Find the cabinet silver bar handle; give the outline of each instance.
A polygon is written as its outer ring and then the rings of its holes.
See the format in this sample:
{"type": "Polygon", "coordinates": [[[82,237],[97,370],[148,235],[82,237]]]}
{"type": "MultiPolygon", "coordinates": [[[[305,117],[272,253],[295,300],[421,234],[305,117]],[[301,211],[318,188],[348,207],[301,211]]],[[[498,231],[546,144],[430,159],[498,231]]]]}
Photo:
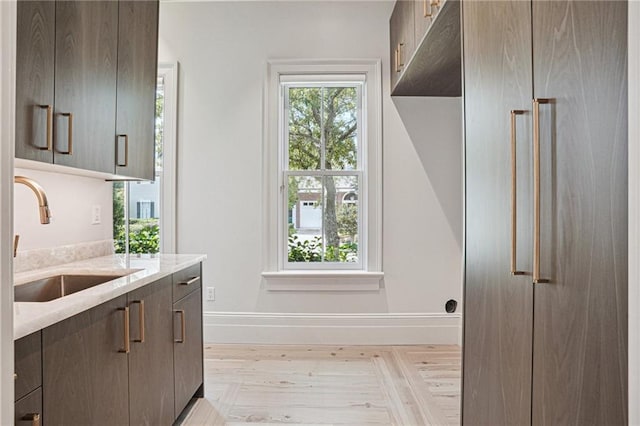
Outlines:
{"type": "Polygon", "coordinates": [[[117,144],[116,148],[117,164],[118,167],[126,167],[128,166],[129,154],[129,142],[128,135],[126,134],[120,134],[122,135],[117,135],[117,144]],[[121,138],[124,138],[125,144],[125,155],[124,164],[120,163],[119,152],[119,142],[121,138]]]}
{"type": "Polygon", "coordinates": [[[144,300],[137,300],[130,303],[139,305],[139,338],[132,341],[139,343],[144,343],[145,339],[145,305],[144,300]]]}
{"type": "Polygon", "coordinates": [[[541,196],[541,180],[540,175],[541,171],[540,160],[540,123],[539,114],[540,104],[549,104],[553,99],[541,98],[537,98],[533,100],[533,146],[534,198],[534,239],[533,243],[534,248],[533,259],[533,283],[548,283],[549,279],[542,279],[540,276],[540,237],[541,232],[540,228],[541,216],[540,200],[541,196]]]}
{"type": "Polygon", "coordinates": [[[182,281],[178,284],[188,286],[200,280],[200,276],[195,276],[186,281],[182,281]]]}
{"type": "Polygon", "coordinates": [[[180,314],[181,318],[181,335],[180,339],[174,339],[175,343],[184,343],[185,341],[186,324],[185,319],[185,311],[183,310],[174,310],[174,313],[179,314],[180,314]]]}
{"type": "Polygon", "coordinates": [[[126,354],[130,353],[130,335],[129,333],[130,323],[129,306],[122,308],[117,309],[124,312],[124,349],[119,350],[120,353],[126,353],[126,354]]]}
{"type": "Polygon", "coordinates": [[[61,115],[68,118],[68,136],[67,143],[68,141],[67,151],[58,151],[58,153],[66,155],[72,155],[73,153],[73,114],[71,113],[61,113],[61,115]]]}
{"type": "Polygon", "coordinates": [[[516,133],[516,116],[525,114],[526,111],[522,110],[510,110],[510,132],[511,154],[511,247],[510,270],[511,275],[526,275],[526,272],[517,270],[517,181],[516,144],[517,140],[516,133]]]}

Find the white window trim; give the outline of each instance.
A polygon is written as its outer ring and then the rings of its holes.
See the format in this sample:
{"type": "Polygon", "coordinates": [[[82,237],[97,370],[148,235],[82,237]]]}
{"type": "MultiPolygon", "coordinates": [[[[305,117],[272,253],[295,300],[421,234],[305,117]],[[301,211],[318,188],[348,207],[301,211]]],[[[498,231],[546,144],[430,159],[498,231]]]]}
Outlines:
{"type": "Polygon", "coordinates": [[[263,204],[264,208],[263,231],[263,274],[268,290],[340,290],[353,291],[359,289],[370,291],[379,288],[382,277],[382,98],[381,60],[273,60],[268,62],[263,98],[263,147],[263,204]],[[285,213],[279,189],[282,184],[282,177],[279,173],[280,163],[280,125],[279,120],[280,98],[280,83],[287,80],[287,75],[295,75],[298,82],[301,75],[307,75],[311,82],[317,75],[336,74],[350,82],[350,77],[365,75],[365,84],[363,94],[367,116],[362,118],[368,140],[362,156],[367,166],[366,191],[366,200],[367,206],[365,219],[367,236],[365,246],[361,251],[363,257],[360,270],[317,269],[297,270],[285,269],[282,251],[284,237],[279,219],[285,213]]]}
{"type": "Polygon", "coordinates": [[[160,253],[177,253],[176,203],[177,183],[177,117],[179,63],[175,62],[172,63],[159,63],[158,68],[158,76],[163,76],[165,87],[163,158],[163,177],[161,181],[160,224],[160,253]]]}

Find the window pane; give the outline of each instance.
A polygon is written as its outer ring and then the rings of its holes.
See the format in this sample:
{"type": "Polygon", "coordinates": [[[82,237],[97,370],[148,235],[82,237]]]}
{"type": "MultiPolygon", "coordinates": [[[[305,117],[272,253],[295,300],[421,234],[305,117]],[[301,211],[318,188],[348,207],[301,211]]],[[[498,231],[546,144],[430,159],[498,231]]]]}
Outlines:
{"type": "Polygon", "coordinates": [[[326,176],[325,183],[324,235],[325,246],[324,262],[358,262],[359,258],[358,241],[359,225],[358,176],[326,176]]]}
{"type": "Polygon", "coordinates": [[[322,178],[303,176],[291,176],[288,180],[288,262],[322,262],[322,205],[321,201],[322,187],[322,178]]]}
{"type": "Polygon", "coordinates": [[[125,182],[113,182],[113,229],[114,247],[115,253],[126,253],[126,238],[125,231],[126,233],[125,220],[125,210],[126,206],[125,201],[125,182]]]}
{"type": "Polygon", "coordinates": [[[128,209],[130,233],[129,249],[130,253],[159,253],[159,225],[160,203],[160,177],[156,175],[156,181],[150,182],[129,182],[129,204],[128,209]]]}
{"type": "Polygon", "coordinates": [[[289,142],[288,153],[290,170],[316,170],[320,168],[321,154],[321,95],[322,89],[317,87],[288,88],[289,111],[288,116],[288,136],[289,142]]]}
{"type": "Polygon", "coordinates": [[[354,87],[325,87],[323,91],[323,128],[325,144],[325,168],[332,170],[353,170],[358,167],[357,163],[358,105],[358,89],[354,87]]]}

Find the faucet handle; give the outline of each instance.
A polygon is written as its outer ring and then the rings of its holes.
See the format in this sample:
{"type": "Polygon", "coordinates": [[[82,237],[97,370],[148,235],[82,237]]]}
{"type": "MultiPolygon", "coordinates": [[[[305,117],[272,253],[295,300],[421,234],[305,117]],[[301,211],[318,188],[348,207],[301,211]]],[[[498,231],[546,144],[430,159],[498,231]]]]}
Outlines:
{"type": "Polygon", "coordinates": [[[13,250],[13,257],[15,258],[17,255],[17,251],[19,243],[20,235],[16,234],[14,237],[13,250]]]}

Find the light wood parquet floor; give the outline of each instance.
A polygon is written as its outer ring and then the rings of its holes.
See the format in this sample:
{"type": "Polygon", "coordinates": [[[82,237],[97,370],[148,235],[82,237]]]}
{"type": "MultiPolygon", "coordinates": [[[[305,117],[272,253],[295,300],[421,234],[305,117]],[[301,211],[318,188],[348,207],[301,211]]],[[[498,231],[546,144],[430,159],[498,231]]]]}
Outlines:
{"type": "Polygon", "coordinates": [[[459,424],[461,356],[460,346],[446,345],[378,346],[280,346],[205,345],[205,398],[197,400],[182,425],[245,425],[251,423],[279,425],[401,425],[405,426],[459,424]]]}

